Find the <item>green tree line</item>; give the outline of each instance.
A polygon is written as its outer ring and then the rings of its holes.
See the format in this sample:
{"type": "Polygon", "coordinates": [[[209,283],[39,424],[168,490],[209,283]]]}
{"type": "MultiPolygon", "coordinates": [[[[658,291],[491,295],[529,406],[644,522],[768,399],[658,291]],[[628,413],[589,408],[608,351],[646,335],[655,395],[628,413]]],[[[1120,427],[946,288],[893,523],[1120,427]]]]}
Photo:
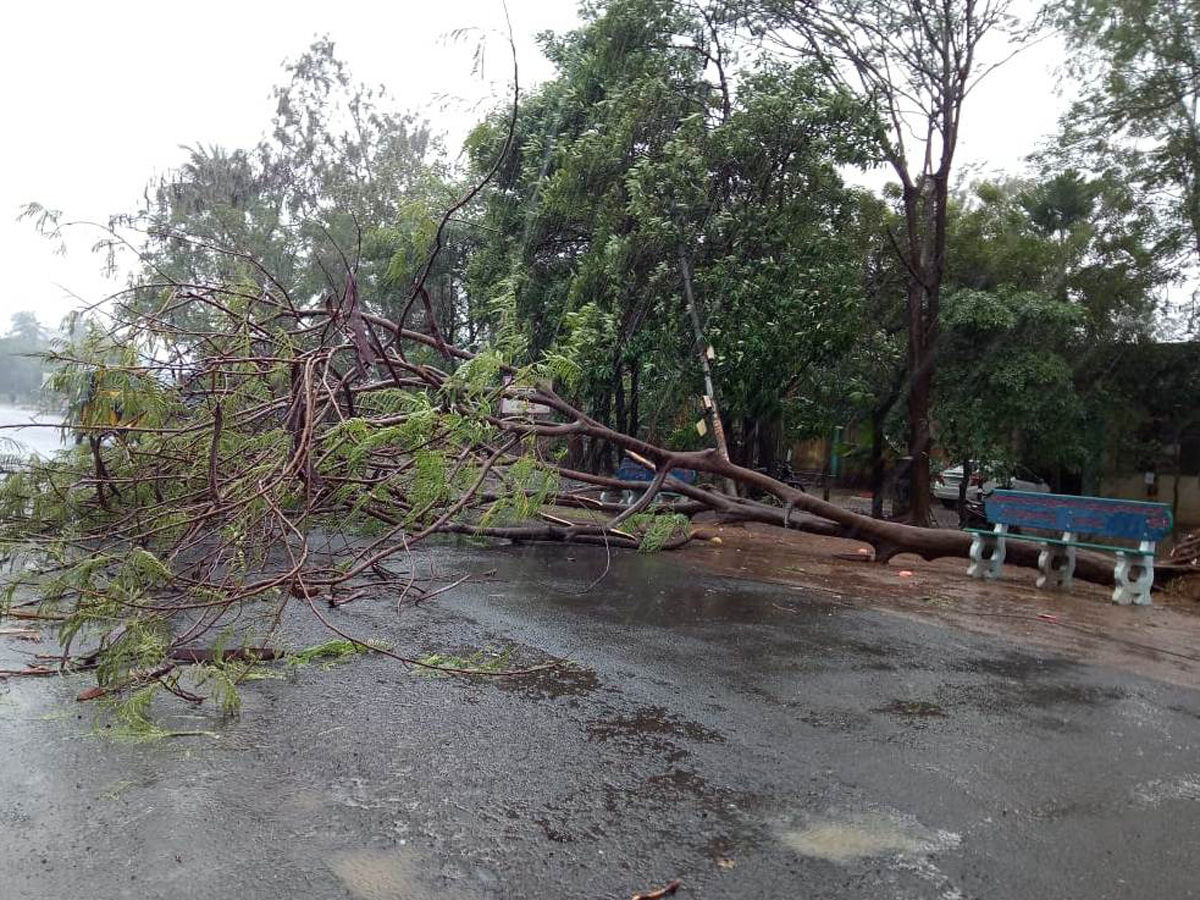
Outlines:
{"type": "MultiPolygon", "coordinates": [[[[196,147],[185,164],[151,186],[143,209],[113,221],[146,229],[136,302],[155,309],[165,280],[285,283],[299,305],[342,294],[350,270],[367,307],[395,316],[423,265],[442,210],[500,160],[497,176],[447,222],[424,302],[408,310],[408,321],[470,348],[500,341],[538,355],[569,347],[570,400],[605,425],[680,449],[707,446],[714,404],[733,460],[770,470],[791,440],[828,435],[835,425],[859,423],[877,499],[889,457],[912,457],[915,513],[925,515],[931,453],[1009,467],[1021,460],[1061,484],[1081,485],[1121,420],[1113,358],[1164,333],[1194,334],[1193,323],[1159,299],[1200,263],[1200,133],[1197,129],[1197,4],[1186,0],[1067,0],[1047,6],[1035,21],[1018,22],[1007,2],[952,2],[933,9],[915,0],[609,0],[584,4],[578,30],[539,38],[556,75],[522,95],[514,123],[502,104],[469,134],[464,165],[453,165],[431,125],[355,81],[326,39],[287,66],[266,138],[253,148],[196,147]],[[1056,135],[1022,172],[970,182],[955,167],[958,122],[980,77],[1005,78],[978,59],[985,41],[1002,55],[1032,39],[1039,29],[1058,29],[1073,52],[1070,67],[1086,86],[1056,135]],[[851,169],[889,171],[894,181],[875,193],[846,181],[851,169]],[[716,396],[707,398],[702,364],[710,367],[716,396]]],[[[610,471],[617,462],[606,445],[576,441],[569,448],[571,466],[610,471]]],[[[167,313],[203,334],[204,307],[180,303],[167,313]]]]}

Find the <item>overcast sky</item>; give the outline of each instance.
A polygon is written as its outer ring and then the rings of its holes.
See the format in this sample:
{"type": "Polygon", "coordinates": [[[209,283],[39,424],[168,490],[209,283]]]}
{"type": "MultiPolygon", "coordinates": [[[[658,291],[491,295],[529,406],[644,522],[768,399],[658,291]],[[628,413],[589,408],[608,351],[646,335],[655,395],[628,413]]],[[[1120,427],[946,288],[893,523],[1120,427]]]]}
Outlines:
{"type": "MultiPolygon", "coordinates": [[[[88,252],[98,232],[74,231],[65,258],[16,215],[25,203],[35,200],[73,220],[103,220],[111,213],[135,208],[148,178],[183,161],[182,145],[250,146],[260,138],[271,117],[270,89],[282,79],[281,62],[299,55],[317,35],[330,34],[356,79],[383,84],[406,107],[422,107],[436,126],[459,138],[508,75],[503,44],[492,39],[483,78],[471,74],[471,45],[450,41],[449,32],[466,27],[495,30],[504,27],[500,0],[440,0],[436,3],[278,0],[207,0],[203,5],[132,0],[6,3],[4,52],[0,56],[0,114],[8,136],[0,145],[0,239],[7,282],[0,296],[0,333],[14,311],[32,309],[52,327],[83,297],[91,302],[119,286],[99,275],[100,258],[88,252]]],[[[1027,51],[984,82],[966,106],[959,160],[984,171],[1020,171],[1023,158],[1051,133],[1065,101],[1056,91],[1062,46],[1050,40],[1027,51]]],[[[577,21],[574,0],[508,0],[525,87],[553,74],[533,43],[538,31],[568,29],[577,21]]]]}

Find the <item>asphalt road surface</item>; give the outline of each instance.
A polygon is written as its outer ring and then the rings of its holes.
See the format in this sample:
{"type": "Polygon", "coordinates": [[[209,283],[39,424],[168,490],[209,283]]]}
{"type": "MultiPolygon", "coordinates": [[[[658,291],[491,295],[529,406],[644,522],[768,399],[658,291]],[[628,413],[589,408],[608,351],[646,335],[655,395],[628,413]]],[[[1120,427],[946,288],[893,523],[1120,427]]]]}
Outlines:
{"type": "MultiPolygon", "coordinates": [[[[93,737],[92,710],[71,700],[87,680],[23,680],[0,684],[0,896],[8,900],[49,898],[279,898],[580,900],[622,898],[681,879],[678,898],[1090,898],[1175,899],[1200,895],[1200,692],[1048,656],[1041,651],[830,601],[825,593],[709,576],[682,557],[623,556],[601,583],[584,591],[605,565],[604,553],[578,548],[517,547],[495,552],[442,551],[437,563],[447,572],[496,570],[495,575],[398,616],[389,599],[361,600],[335,613],[340,626],[392,641],[398,651],[471,653],[483,648],[517,648],[517,658],[568,657],[571,668],[527,678],[426,678],[404,673],[383,657],[366,658],[249,685],[241,720],[221,725],[210,712],[187,712],[170,724],[218,734],[133,745],[93,737]]],[[[320,639],[321,632],[304,619],[294,639],[320,639]]],[[[10,666],[24,647],[8,642],[0,655],[10,666]]]]}

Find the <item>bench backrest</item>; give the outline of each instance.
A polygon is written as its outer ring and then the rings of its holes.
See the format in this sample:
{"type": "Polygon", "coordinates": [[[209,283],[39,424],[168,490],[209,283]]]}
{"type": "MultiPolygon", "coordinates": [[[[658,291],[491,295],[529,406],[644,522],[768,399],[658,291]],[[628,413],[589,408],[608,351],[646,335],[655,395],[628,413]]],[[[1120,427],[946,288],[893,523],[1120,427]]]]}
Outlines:
{"type": "Polygon", "coordinates": [[[1142,541],[1158,541],[1170,534],[1173,527],[1173,517],[1170,505],[1127,500],[1017,491],[997,490],[985,499],[985,513],[990,522],[995,523],[1142,541]]]}

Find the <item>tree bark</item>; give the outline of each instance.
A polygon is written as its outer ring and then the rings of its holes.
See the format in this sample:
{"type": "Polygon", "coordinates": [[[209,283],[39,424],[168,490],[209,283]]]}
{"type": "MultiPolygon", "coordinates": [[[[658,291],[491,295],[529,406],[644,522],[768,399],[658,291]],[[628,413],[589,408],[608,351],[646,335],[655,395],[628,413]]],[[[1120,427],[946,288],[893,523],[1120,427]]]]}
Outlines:
{"type": "MultiPolygon", "coordinates": [[[[611,463],[611,447],[607,442],[593,439],[589,441],[587,458],[589,470],[610,472],[614,469],[611,463]]],[[[596,400],[594,409],[597,421],[607,426],[610,420],[610,414],[612,395],[609,390],[604,390],[596,400]]]]}
{"type": "Polygon", "coordinates": [[[776,471],[778,447],[782,430],[781,416],[778,410],[774,410],[769,414],[759,419],[756,427],[757,461],[757,467],[771,473],[776,471]]]}
{"type": "Polygon", "coordinates": [[[883,431],[887,410],[878,407],[872,410],[871,417],[872,434],[870,487],[872,495],[871,516],[877,519],[883,518],[885,474],[884,447],[884,436],[883,431]]]}
{"type": "Polygon", "coordinates": [[[624,378],[623,367],[618,353],[614,363],[612,377],[612,388],[615,400],[615,416],[616,428],[623,433],[629,433],[624,378]]]}
{"type": "Polygon", "coordinates": [[[970,459],[965,459],[961,462],[962,470],[962,478],[958,487],[957,509],[960,527],[964,527],[968,524],[967,497],[968,490],[973,471],[970,459]]]}
{"type": "Polygon", "coordinates": [[[640,400],[639,385],[641,368],[639,359],[635,358],[630,361],[630,389],[629,412],[629,425],[627,433],[637,438],[640,428],[640,400]]]}

